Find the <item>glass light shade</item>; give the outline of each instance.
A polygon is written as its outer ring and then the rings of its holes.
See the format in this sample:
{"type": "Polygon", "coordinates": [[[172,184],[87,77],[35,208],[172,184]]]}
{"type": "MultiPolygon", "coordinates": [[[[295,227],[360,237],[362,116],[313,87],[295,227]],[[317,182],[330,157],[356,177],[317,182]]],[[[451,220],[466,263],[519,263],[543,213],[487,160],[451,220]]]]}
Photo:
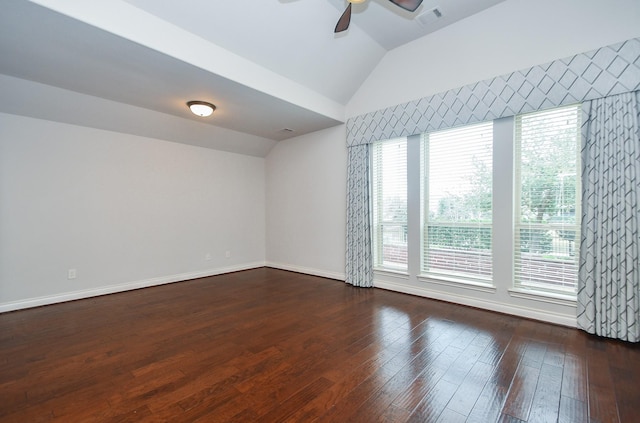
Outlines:
{"type": "Polygon", "coordinates": [[[367,0],[347,0],[351,3],[356,4],[362,3],[367,0]]]}
{"type": "Polygon", "coordinates": [[[206,117],[211,115],[216,108],[216,106],[210,103],[205,102],[201,101],[191,101],[187,103],[192,113],[198,116],[202,117],[206,117]]]}

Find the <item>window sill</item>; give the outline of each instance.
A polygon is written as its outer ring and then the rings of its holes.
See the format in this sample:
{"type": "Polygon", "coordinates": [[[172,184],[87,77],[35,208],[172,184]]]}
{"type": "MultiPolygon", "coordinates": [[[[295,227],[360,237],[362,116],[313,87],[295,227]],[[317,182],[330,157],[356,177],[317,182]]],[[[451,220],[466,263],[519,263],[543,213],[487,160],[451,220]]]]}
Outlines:
{"type": "Polygon", "coordinates": [[[374,268],[373,271],[375,276],[381,276],[390,277],[408,280],[410,275],[406,272],[401,271],[397,270],[384,269],[380,268],[374,268]]]}
{"type": "Polygon", "coordinates": [[[440,285],[455,287],[490,293],[496,293],[496,287],[490,283],[487,282],[473,281],[451,277],[443,277],[442,275],[422,274],[418,276],[418,280],[422,282],[432,283],[440,285]]]}
{"type": "Polygon", "coordinates": [[[576,297],[571,295],[537,291],[519,288],[512,288],[507,291],[512,297],[544,302],[554,304],[575,307],[577,302],[576,297]]]}

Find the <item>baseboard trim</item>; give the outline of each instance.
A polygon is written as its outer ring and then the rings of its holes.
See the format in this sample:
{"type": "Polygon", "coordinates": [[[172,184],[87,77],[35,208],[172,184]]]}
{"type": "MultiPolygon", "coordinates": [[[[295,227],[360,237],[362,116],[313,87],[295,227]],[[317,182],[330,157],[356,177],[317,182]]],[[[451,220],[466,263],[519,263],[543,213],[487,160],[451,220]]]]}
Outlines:
{"type": "Polygon", "coordinates": [[[512,315],[546,322],[574,328],[577,327],[576,317],[568,315],[556,313],[492,301],[455,294],[442,292],[395,282],[381,281],[374,281],[374,287],[419,296],[488,310],[512,315]]]}
{"type": "Polygon", "coordinates": [[[265,266],[265,262],[255,262],[236,266],[232,266],[195,272],[191,272],[154,278],[84,290],[68,292],[52,295],[32,298],[0,304],[0,313],[42,306],[105,295],[172,283],[181,282],[206,277],[246,270],[263,267],[265,266]]]}
{"type": "MultiPolygon", "coordinates": [[[[241,265],[195,272],[191,272],[154,278],[91,289],[64,293],[4,303],[0,304],[0,313],[8,312],[110,294],[178,282],[263,267],[268,267],[332,279],[345,281],[345,274],[286,264],[270,262],[255,262],[241,265]]],[[[524,307],[518,307],[508,304],[491,301],[455,294],[432,290],[396,282],[380,281],[375,281],[374,286],[378,288],[415,295],[498,312],[533,319],[570,327],[577,327],[576,317],[524,307]]]]}
{"type": "Polygon", "coordinates": [[[268,267],[277,269],[290,271],[316,276],[342,281],[344,282],[346,278],[345,273],[329,272],[322,270],[298,266],[286,264],[270,262],[266,262],[265,266],[268,267]]]}

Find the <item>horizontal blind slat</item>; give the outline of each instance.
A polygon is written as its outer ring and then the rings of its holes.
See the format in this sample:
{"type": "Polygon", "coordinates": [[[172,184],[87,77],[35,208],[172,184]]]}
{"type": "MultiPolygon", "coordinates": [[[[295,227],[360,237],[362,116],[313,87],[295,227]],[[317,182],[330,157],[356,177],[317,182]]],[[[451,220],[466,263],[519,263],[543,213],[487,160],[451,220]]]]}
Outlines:
{"type": "Polygon", "coordinates": [[[492,273],[492,258],[491,245],[492,231],[491,212],[493,122],[484,123],[430,133],[423,136],[421,170],[423,185],[423,217],[424,221],[422,271],[429,272],[461,278],[490,280],[492,273]]]}
{"type": "Polygon", "coordinates": [[[407,162],[406,137],[373,143],[372,176],[372,184],[374,263],[375,267],[397,270],[407,270],[407,264],[407,162]]]}
{"type": "Polygon", "coordinates": [[[550,292],[574,292],[577,284],[577,265],[579,245],[580,193],[579,149],[581,110],[579,104],[565,107],[517,116],[515,121],[516,155],[515,179],[517,196],[520,202],[516,206],[514,256],[514,285],[518,287],[550,292]]]}

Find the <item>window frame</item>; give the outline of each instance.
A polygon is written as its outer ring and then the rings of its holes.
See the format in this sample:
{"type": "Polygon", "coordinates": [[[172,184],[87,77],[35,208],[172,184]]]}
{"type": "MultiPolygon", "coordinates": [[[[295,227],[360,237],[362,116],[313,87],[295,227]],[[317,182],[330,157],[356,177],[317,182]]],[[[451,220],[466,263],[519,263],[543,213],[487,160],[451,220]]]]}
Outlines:
{"type": "Polygon", "coordinates": [[[420,141],[420,197],[420,268],[419,279],[447,285],[460,286],[483,290],[494,290],[493,258],[493,199],[491,203],[491,219],[488,223],[456,222],[435,222],[431,225],[428,220],[430,205],[430,191],[429,170],[426,166],[429,162],[431,149],[430,134],[462,130],[475,129],[474,127],[480,127],[491,125],[491,140],[490,144],[491,152],[490,156],[492,165],[490,170],[491,180],[491,192],[492,198],[494,189],[493,178],[493,152],[494,144],[493,135],[494,125],[493,121],[480,122],[421,134],[420,141]],[[482,275],[448,269],[427,269],[429,243],[427,226],[444,226],[439,223],[458,228],[488,228],[490,234],[489,251],[489,275],[482,275]]]}
{"type": "MultiPolygon", "coordinates": [[[[377,272],[382,271],[397,274],[408,274],[409,267],[408,258],[408,251],[409,249],[407,241],[408,235],[408,218],[403,222],[387,222],[376,218],[384,214],[384,208],[385,204],[375,200],[377,197],[382,196],[382,184],[377,182],[382,180],[383,172],[382,166],[375,160],[382,155],[377,152],[377,149],[382,149],[384,144],[397,143],[404,143],[404,171],[407,185],[408,185],[407,170],[407,138],[400,137],[391,139],[377,141],[371,144],[371,182],[370,186],[371,190],[371,203],[372,211],[371,216],[372,240],[372,257],[373,269],[377,272]],[[407,263],[403,266],[385,266],[384,241],[384,224],[403,225],[404,229],[403,233],[403,237],[407,252],[407,263]]],[[[408,203],[407,205],[408,186],[405,195],[405,214],[408,214],[408,203]]]]}
{"type": "MultiPolygon", "coordinates": [[[[447,295],[461,295],[466,291],[471,298],[481,298],[485,301],[493,297],[485,295],[500,292],[519,301],[539,301],[561,306],[575,307],[576,294],[552,293],[519,288],[514,285],[515,217],[514,209],[516,204],[515,187],[515,120],[517,115],[492,119],[493,126],[492,219],[492,272],[493,278],[490,282],[441,274],[425,273],[422,269],[423,244],[422,240],[424,203],[422,182],[422,134],[416,134],[406,137],[407,145],[406,171],[407,175],[407,226],[408,235],[406,268],[401,269],[378,266],[372,260],[375,285],[382,287],[398,287],[401,291],[423,295],[423,290],[439,298],[440,293],[447,295]]],[[[371,212],[371,231],[376,231],[371,212]]],[[[372,250],[377,247],[372,237],[372,250]]],[[[370,176],[374,172],[371,165],[370,176]]]]}
{"type": "MultiPolygon", "coordinates": [[[[579,256],[581,236],[580,235],[582,206],[581,191],[581,127],[582,115],[581,104],[573,104],[522,114],[516,115],[514,119],[514,131],[513,140],[514,146],[513,169],[513,236],[514,242],[513,249],[513,274],[512,286],[510,290],[514,296],[527,297],[527,295],[535,295],[543,298],[550,298],[562,301],[575,301],[577,293],[579,256]],[[571,110],[575,113],[576,120],[575,131],[575,206],[574,210],[575,222],[569,227],[577,233],[574,239],[574,248],[575,284],[572,290],[561,287],[553,288],[550,283],[540,281],[522,282],[518,266],[523,260],[517,257],[523,252],[519,250],[520,229],[538,229],[553,228],[557,227],[550,223],[523,224],[521,220],[522,214],[522,179],[521,175],[522,157],[521,139],[518,131],[521,126],[517,121],[523,117],[539,115],[555,111],[571,110]]],[[[557,259],[552,261],[560,263],[557,259]]],[[[565,228],[563,224],[561,230],[565,228]]]]}

